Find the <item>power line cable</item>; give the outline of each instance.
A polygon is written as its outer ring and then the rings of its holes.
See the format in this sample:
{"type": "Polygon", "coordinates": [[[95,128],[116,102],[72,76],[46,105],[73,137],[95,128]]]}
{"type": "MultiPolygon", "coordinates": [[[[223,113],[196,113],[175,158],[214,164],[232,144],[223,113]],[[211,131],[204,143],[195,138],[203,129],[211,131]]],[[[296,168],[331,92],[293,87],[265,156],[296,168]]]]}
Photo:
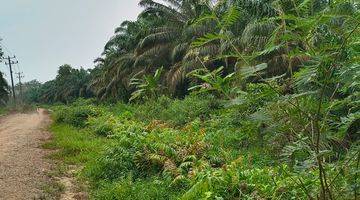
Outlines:
{"type": "MultiPolygon", "coordinates": [[[[0,40],[1,47],[4,47],[4,49],[8,55],[14,55],[8,46],[4,44],[4,41],[1,37],[0,40]]],[[[14,58],[17,70],[13,70],[19,72],[22,71],[19,69],[21,69],[18,58],[16,58],[18,57],[14,58]]]]}
{"type": "Polygon", "coordinates": [[[15,86],[14,85],[13,74],[12,65],[16,65],[18,70],[19,82],[21,88],[21,78],[23,78],[23,77],[20,72],[19,64],[18,60],[15,56],[11,57],[10,56],[10,55],[14,55],[4,43],[1,41],[3,41],[0,37],[1,47],[4,47],[5,51],[7,51],[8,55],[7,57],[3,57],[7,62],[5,60],[5,65],[7,65],[9,66],[10,74],[11,81],[12,91],[14,102],[16,102],[15,86]]]}
{"type": "Polygon", "coordinates": [[[8,51],[6,52],[10,55],[14,55],[13,54],[7,46],[8,45],[5,45],[3,41],[5,41],[0,38],[0,42],[2,47],[4,47],[5,51],[8,51]]]}

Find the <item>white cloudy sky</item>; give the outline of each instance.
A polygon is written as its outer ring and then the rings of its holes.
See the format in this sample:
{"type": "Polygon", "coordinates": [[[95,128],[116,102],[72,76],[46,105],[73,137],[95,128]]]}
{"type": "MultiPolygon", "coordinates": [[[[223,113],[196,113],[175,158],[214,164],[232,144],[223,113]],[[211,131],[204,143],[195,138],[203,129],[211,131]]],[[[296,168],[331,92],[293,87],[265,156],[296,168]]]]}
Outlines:
{"type": "MultiPolygon", "coordinates": [[[[18,71],[18,67],[24,72],[26,81],[34,79],[37,79],[43,82],[54,78],[58,67],[63,64],[70,64],[76,67],[80,67],[89,68],[93,67],[93,60],[100,55],[106,42],[113,34],[115,28],[125,20],[134,20],[141,9],[138,5],[138,0],[1,0],[0,29],[0,36],[3,40],[1,43],[6,46],[5,54],[16,54],[19,61],[19,66],[15,66],[15,71],[18,71]]],[[[6,73],[9,79],[8,70],[2,61],[0,64],[0,70],[6,73]]]]}

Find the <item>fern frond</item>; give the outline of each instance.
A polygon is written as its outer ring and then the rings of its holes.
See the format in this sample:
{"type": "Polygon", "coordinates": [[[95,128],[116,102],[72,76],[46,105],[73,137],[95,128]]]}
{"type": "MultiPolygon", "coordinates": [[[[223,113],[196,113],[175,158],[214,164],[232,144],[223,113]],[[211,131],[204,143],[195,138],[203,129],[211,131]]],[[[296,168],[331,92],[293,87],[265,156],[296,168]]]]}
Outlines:
{"type": "Polygon", "coordinates": [[[227,29],[234,25],[238,20],[240,17],[241,13],[238,7],[234,6],[232,6],[224,16],[221,21],[221,25],[223,29],[227,29]]]}
{"type": "Polygon", "coordinates": [[[263,63],[255,66],[253,66],[241,67],[239,71],[242,77],[244,78],[248,78],[254,76],[258,76],[256,75],[262,73],[260,72],[264,70],[269,66],[265,63],[263,63]]]}
{"type": "Polygon", "coordinates": [[[194,41],[192,42],[191,46],[194,47],[199,47],[212,42],[215,41],[220,40],[225,38],[225,36],[220,34],[209,33],[200,38],[198,38],[194,41]]]}

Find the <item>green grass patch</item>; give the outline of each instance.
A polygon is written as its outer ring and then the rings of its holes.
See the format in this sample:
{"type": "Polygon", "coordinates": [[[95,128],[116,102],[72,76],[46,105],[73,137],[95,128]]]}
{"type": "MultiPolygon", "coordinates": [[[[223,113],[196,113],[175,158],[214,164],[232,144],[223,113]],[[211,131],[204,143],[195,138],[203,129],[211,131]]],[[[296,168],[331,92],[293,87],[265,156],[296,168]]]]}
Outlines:
{"type": "Polygon", "coordinates": [[[0,106],[0,116],[7,114],[8,111],[6,110],[8,109],[2,108],[0,106]]]}
{"type": "Polygon", "coordinates": [[[50,158],[62,161],[67,164],[71,164],[82,165],[97,157],[105,147],[105,144],[109,144],[109,139],[101,137],[98,137],[94,134],[84,129],[81,130],[70,126],[71,125],[57,124],[53,124],[50,128],[50,130],[53,134],[53,140],[43,145],[44,148],[51,149],[56,149],[57,151],[49,156],[50,158]]]}
{"type": "Polygon", "coordinates": [[[138,180],[135,182],[129,178],[116,182],[103,182],[97,189],[92,192],[92,196],[94,199],[109,200],[142,200],[153,199],[162,200],[175,199],[179,199],[181,194],[180,191],[169,190],[168,185],[164,184],[164,182],[160,180],[147,179],[145,180],[138,180]]]}

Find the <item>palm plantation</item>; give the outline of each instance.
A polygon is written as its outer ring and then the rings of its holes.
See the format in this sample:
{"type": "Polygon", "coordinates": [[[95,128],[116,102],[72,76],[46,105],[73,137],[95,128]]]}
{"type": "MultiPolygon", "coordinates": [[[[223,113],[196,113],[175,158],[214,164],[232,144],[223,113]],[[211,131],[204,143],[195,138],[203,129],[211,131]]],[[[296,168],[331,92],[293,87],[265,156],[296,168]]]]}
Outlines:
{"type": "MultiPolygon", "coordinates": [[[[55,79],[28,89],[25,94],[29,103],[49,104],[53,111],[55,140],[50,146],[62,149],[53,156],[72,164],[81,166],[80,180],[85,180],[90,186],[90,196],[95,199],[317,199],[359,199],[360,86],[359,44],[360,34],[360,5],[354,1],[300,0],[139,0],[142,11],[135,21],[124,21],[115,29],[115,33],[105,45],[103,53],[94,60],[94,68],[90,70],[76,69],[69,65],[61,66],[55,79]]],[[[7,96],[7,85],[0,74],[0,99],[7,96]]]]}

